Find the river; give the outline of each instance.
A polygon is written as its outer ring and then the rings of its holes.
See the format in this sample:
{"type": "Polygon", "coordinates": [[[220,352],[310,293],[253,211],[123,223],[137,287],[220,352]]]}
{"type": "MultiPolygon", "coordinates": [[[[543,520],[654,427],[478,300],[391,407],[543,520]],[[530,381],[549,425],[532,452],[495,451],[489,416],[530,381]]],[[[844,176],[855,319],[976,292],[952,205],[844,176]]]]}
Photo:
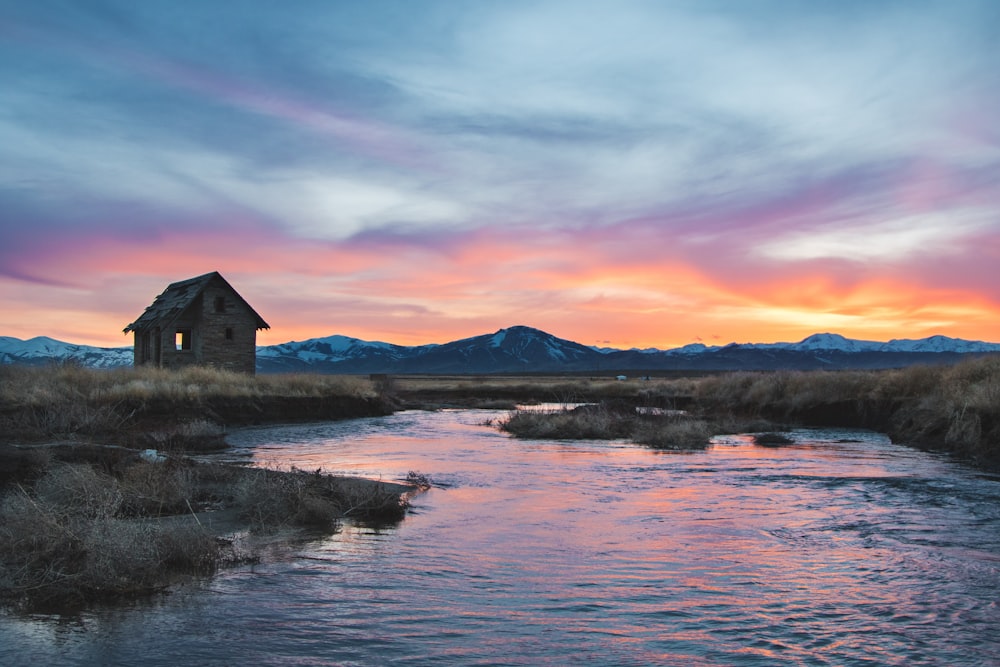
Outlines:
{"type": "Polygon", "coordinates": [[[331,423],[253,428],[232,433],[230,456],[250,456],[256,464],[307,468],[396,480],[413,471],[429,476],[435,487],[414,499],[412,512],[398,526],[379,530],[349,523],[334,536],[303,543],[260,564],[232,568],[152,600],[69,615],[8,615],[0,617],[0,664],[8,665],[780,665],[1000,665],[1000,478],[972,470],[944,456],[894,445],[883,435],[866,431],[806,430],[792,432],[796,444],[775,448],[757,446],[746,436],[720,437],[704,452],[662,452],[622,442],[516,440],[486,424],[504,412],[449,409],[331,423]]]}

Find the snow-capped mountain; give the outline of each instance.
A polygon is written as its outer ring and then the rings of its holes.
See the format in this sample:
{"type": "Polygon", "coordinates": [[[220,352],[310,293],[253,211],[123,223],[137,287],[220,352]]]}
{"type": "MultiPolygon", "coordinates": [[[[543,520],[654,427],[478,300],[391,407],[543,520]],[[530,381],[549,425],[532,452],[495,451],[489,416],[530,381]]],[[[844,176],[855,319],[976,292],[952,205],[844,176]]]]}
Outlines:
{"type": "Polygon", "coordinates": [[[824,333],[812,334],[798,343],[781,343],[756,345],[756,349],[784,349],[802,351],[823,351],[856,352],[891,351],[887,349],[882,350],[878,349],[884,345],[876,342],[850,339],[838,334],[824,333]]]}
{"type": "Polygon", "coordinates": [[[337,336],[258,348],[258,367],[262,372],[277,371],[320,371],[350,373],[394,372],[399,373],[492,373],[503,372],[556,371],[591,361],[597,353],[586,347],[526,326],[515,326],[492,333],[441,344],[407,347],[337,336]]]}
{"type": "Polygon", "coordinates": [[[133,361],[133,346],[108,348],[72,344],[41,336],[26,340],[10,337],[0,336],[0,363],[14,363],[28,365],[42,365],[58,361],[71,361],[88,367],[109,368],[132,365],[133,361]]]}
{"type": "MultiPolygon", "coordinates": [[[[837,334],[819,332],[795,343],[751,343],[710,346],[694,343],[669,350],[593,348],[526,326],[513,326],[495,332],[442,344],[404,346],[337,335],[257,348],[257,364],[259,372],[392,373],[425,373],[456,374],[585,372],[602,373],[625,371],[642,374],[658,371],[878,368],[900,367],[916,363],[951,363],[970,355],[1000,353],[1000,344],[935,336],[919,340],[903,339],[880,342],[849,339],[837,334]]],[[[26,340],[0,336],[0,363],[38,365],[67,360],[94,367],[108,368],[132,365],[132,347],[106,348],[75,345],[43,337],[26,340]]]]}
{"type": "Polygon", "coordinates": [[[1000,344],[966,340],[937,335],[918,340],[906,339],[894,339],[887,342],[881,342],[849,339],[837,334],[821,333],[812,335],[797,343],[756,344],[751,346],[757,349],[782,349],[802,351],[830,351],[856,353],[865,352],[908,353],[984,353],[1000,351],[1000,344]]]}
{"type": "Polygon", "coordinates": [[[366,367],[379,364],[393,364],[412,355],[415,350],[432,349],[433,345],[416,348],[375,341],[367,341],[340,335],[318,338],[257,348],[257,369],[264,372],[296,371],[301,370],[343,372],[369,372],[366,367]]]}

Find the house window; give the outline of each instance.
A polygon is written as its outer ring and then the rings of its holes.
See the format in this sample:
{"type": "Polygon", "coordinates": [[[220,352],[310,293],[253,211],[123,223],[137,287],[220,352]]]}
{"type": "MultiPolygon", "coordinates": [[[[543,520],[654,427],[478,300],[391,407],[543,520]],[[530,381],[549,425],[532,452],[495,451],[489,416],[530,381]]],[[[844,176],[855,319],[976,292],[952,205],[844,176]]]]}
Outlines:
{"type": "Polygon", "coordinates": [[[177,329],[175,337],[176,351],[187,351],[191,350],[191,329],[177,329]]]}
{"type": "Polygon", "coordinates": [[[214,298],[214,309],[216,313],[220,313],[225,312],[225,297],[219,296],[214,298]]]}
{"type": "Polygon", "coordinates": [[[225,338],[228,342],[233,340],[233,329],[231,328],[226,328],[225,331],[225,338]]]}

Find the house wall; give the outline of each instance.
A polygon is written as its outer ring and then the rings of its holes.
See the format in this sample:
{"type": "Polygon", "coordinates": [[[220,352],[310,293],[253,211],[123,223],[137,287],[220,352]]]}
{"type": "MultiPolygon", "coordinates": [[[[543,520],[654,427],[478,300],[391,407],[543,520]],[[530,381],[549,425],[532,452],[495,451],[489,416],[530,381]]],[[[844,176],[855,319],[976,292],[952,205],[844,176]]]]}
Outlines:
{"type": "Polygon", "coordinates": [[[199,303],[193,304],[193,309],[198,309],[200,322],[195,328],[193,347],[197,362],[237,372],[253,374],[255,370],[256,340],[256,319],[248,306],[232,291],[223,284],[212,283],[203,292],[199,303]],[[216,308],[217,299],[222,308],[221,312],[216,308]]]}
{"type": "Polygon", "coordinates": [[[201,323],[200,313],[201,309],[200,298],[197,298],[192,304],[182,315],[175,320],[173,326],[162,331],[161,336],[162,353],[161,358],[161,367],[171,369],[177,369],[201,363],[200,346],[200,330],[201,323]],[[190,331],[191,344],[190,349],[178,350],[176,345],[177,331],[182,329],[190,331]]]}
{"type": "MultiPolygon", "coordinates": [[[[177,369],[192,365],[206,365],[236,372],[255,374],[257,321],[249,307],[224,283],[214,282],[209,284],[182,315],[175,320],[174,326],[159,333],[160,355],[160,366],[164,368],[177,369]],[[177,350],[177,332],[181,329],[190,330],[190,349],[177,350]]],[[[136,331],[135,336],[134,360],[136,367],[145,363],[155,364],[155,340],[151,340],[149,357],[145,357],[142,342],[143,333],[136,331]]],[[[150,331],[151,339],[156,337],[157,332],[150,331]]]]}
{"type": "Polygon", "coordinates": [[[132,332],[134,336],[133,353],[133,363],[135,367],[139,367],[151,361],[151,354],[147,353],[147,349],[143,341],[143,336],[148,334],[148,332],[137,331],[132,332]]]}
{"type": "Polygon", "coordinates": [[[137,367],[148,364],[155,365],[160,365],[162,349],[162,342],[161,333],[158,327],[151,330],[141,331],[134,331],[134,366],[137,367]]]}

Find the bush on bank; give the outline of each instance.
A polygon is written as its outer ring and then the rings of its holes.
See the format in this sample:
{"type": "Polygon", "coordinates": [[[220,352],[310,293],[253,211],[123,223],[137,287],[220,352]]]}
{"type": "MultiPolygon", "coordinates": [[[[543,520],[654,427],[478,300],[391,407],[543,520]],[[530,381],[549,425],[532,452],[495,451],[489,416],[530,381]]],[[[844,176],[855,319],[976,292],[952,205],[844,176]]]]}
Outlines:
{"type": "Polygon", "coordinates": [[[886,431],[895,441],[913,445],[946,449],[990,467],[1000,466],[1000,355],[991,355],[948,366],[917,366],[892,370],[735,372],[700,378],[620,384],[613,397],[583,409],[546,412],[515,411],[499,427],[517,436],[531,438],[625,438],[658,447],[682,447],[703,446],[713,434],[773,430],[773,422],[809,426],[854,426],[886,431]],[[687,415],[668,412],[658,415],[636,414],[635,407],[685,406],[687,415]],[[622,387],[631,388],[631,394],[624,396],[622,387]]]}
{"type": "Polygon", "coordinates": [[[547,411],[527,410],[514,411],[497,424],[500,429],[521,438],[546,439],[624,439],[662,449],[692,449],[705,447],[712,435],[726,432],[731,423],[726,421],[726,426],[680,412],[659,412],[639,413],[631,402],[615,400],[585,405],[579,407],[547,411]]]}
{"type": "Polygon", "coordinates": [[[166,588],[179,574],[209,574],[221,566],[254,560],[256,556],[238,541],[225,537],[232,525],[219,534],[211,524],[213,513],[195,513],[208,507],[233,515],[235,523],[255,533],[268,533],[284,527],[303,527],[328,533],[336,531],[346,516],[381,523],[399,521],[406,512],[406,501],[399,491],[369,480],[353,480],[294,470],[285,472],[233,466],[201,464],[174,458],[158,463],[141,461],[136,453],[115,447],[106,459],[94,462],[64,462],[53,456],[34,479],[12,486],[0,501],[0,603],[11,606],[64,608],[85,605],[98,601],[149,594],[166,588]]]}
{"type": "Polygon", "coordinates": [[[867,371],[736,373],[706,378],[697,383],[694,399],[700,410],[707,412],[728,411],[750,419],[757,417],[820,426],[843,425],[868,427],[887,432],[895,441],[920,446],[942,448],[990,466],[1000,464],[1000,355],[991,355],[948,366],[915,366],[902,369],[867,371]]]}
{"type": "Polygon", "coordinates": [[[0,598],[7,604],[38,606],[75,606],[101,599],[137,595],[161,589],[179,572],[210,572],[223,563],[236,561],[243,558],[194,522],[166,529],[154,522],[138,520],[176,504],[178,470],[146,463],[135,464],[119,479],[88,464],[56,462],[29,488],[18,484],[0,500],[0,598]],[[155,482],[148,486],[136,483],[143,479],[155,482]],[[169,491],[165,496],[157,497],[158,491],[169,491]]]}

